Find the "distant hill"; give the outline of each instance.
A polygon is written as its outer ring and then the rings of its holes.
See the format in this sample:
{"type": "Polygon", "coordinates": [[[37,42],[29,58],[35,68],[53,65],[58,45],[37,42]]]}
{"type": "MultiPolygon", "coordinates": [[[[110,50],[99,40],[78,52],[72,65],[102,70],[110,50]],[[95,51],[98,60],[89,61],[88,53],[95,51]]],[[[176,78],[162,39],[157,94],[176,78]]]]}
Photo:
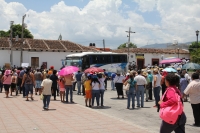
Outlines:
{"type": "Polygon", "coordinates": [[[174,46],[172,44],[168,43],[152,44],[146,45],[139,48],[152,48],[163,49],[170,48],[174,48],[178,47],[187,49],[188,45],[192,43],[193,42],[187,42],[185,43],[179,43],[178,45],[174,46]]]}

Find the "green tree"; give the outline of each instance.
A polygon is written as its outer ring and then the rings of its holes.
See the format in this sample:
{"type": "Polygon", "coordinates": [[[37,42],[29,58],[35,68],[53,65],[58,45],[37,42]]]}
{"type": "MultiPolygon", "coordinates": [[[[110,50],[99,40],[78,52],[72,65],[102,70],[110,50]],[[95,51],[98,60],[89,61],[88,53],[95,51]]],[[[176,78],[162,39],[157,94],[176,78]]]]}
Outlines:
{"type": "MultiPolygon", "coordinates": [[[[122,44],[117,48],[119,49],[126,48],[126,43],[124,43],[122,44]]],[[[129,46],[129,48],[137,48],[137,45],[132,43],[130,43],[129,46]]]]}
{"type": "Polygon", "coordinates": [[[8,32],[1,30],[0,31],[0,37],[9,37],[9,32],[8,32]]]}
{"type": "Polygon", "coordinates": [[[200,43],[199,42],[197,43],[198,42],[193,42],[189,47],[190,57],[191,55],[192,62],[196,63],[200,63],[200,43]]]}
{"type": "MultiPolygon", "coordinates": [[[[15,24],[17,25],[13,25],[12,28],[13,31],[12,36],[14,37],[18,35],[20,39],[22,35],[22,26],[19,24],[15,24]]],[[[31,33],[28,29],[24,29],[24,33],[23,31],[24,35],[24,38],[32,38],[33,40],[33,35],[31,33]]],[[[1,35],[1,37],[8,37],[10,34],[10,30],[6,31],[0,31],[1,35]]]]}

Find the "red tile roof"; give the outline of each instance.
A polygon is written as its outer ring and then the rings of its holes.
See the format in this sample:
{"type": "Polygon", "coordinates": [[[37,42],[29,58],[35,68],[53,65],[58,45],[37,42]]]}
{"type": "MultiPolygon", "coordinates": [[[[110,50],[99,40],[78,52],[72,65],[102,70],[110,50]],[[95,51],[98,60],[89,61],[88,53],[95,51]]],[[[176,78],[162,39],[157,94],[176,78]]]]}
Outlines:
{"type": "MultiPolygon", "coordinates": [[[[173,54],[177,53],[182,54],[189,54],[189,51],[186,51],[181,49],[177,50],[179,49],[160,49],[146,48],[130,48],[129,51],[131,53],[159,53],[163,54],[161,53],[165,54],[163,53],[168,54],[173,54]]],[[[112,52],[121,53],[127,53],[128,51],[128,49],[127,48],[123,48],[123,49],[112,50],[112,52]]]]}
{"type": "MultiPolygon", "coordinates": [[[[66,51],[75,51],[79,52],[96,51],[100,51],[93,48],[88,47],[68,41],[52,40],[34,39],[24,39],[25,43],[23,45],[22,49],[27,50],[25,49],[36,50],[44,50],[57,51],[55,50],[61,51],[59,50],[66,51]]],[[[10,49],[10,47],[9,38],[0,38],[0,48],[6,49],[10,49]]],[[[15,48],[17,49],[21,47],[22,42],[19,38],[19,41],[16,42],[13,38],[12,45],[13,43],[13,48],[15,48]]]]}

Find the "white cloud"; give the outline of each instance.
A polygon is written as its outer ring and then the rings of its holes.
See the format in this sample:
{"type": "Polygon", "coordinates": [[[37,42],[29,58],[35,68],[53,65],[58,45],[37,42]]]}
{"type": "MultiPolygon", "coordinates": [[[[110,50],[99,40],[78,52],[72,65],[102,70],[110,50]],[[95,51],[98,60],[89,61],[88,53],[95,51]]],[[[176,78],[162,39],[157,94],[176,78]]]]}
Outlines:
{"type": "Polygon", "coordinates": [[[28,29],[30,29],[35,38],[52,39],[57,39],[61,32],[63,39],[72,41],[87,45],[91,42],[95,42],[99,48],[102,46],[102,40],[105,39],[106,45],[112,48],[116,48],[120,44],[125,42],[128,40],[126,31],[130,26],[136,33],[131,35],[131,41],[135,43],[139,46],[149,43],[157,42],[158,43],[171,42],[176,39],[180,42],[196,41],[195,30],[200,30],[199,24],[200,22],[200,5],[197,0],[184,0],[180,1],[168,0],[169,1],[161,0],[134,0],[139,6],[138,10],[144,12],[148,12],[155,10],[159,12],[161,19],[160,25],[157,25],[145,22],[144,17],[131,9],[125,12],[120,7],[124,8],[126,4],[121,0],[91,0],[86,6],[81,9],[75,6],[68,6],[62,1],[52,6],[50,11],[38,12],[31,10],[27,10],[24,5],[16,2],[7,3],[3,0],[0,0],[0,13],[1,11],[0,19],[4,21],[0,21],[0,29],[9,29],[9,21],[14,20],[16,24],[21,22],[22,17],[26,12],[27,16],[24,21],[28,24],[28,29]]]}

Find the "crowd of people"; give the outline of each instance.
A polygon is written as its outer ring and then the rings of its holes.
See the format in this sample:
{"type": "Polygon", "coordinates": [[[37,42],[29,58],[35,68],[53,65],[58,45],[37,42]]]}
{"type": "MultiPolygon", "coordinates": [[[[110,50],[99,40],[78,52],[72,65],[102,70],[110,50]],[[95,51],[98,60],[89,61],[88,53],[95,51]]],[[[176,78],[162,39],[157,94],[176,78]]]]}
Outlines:
{"type": "MultiPolygon", "coordinates": [[[[104,93],[107,88],[107,84],[108,76],[106,70],[103,72],[87,73],[83,73],[79,71],[75,73],[63,76],[59,76],[57,70],[53,70],[55,69],[52,65],[49,70],[42,70],[38,69],[34,70],[30,67],[26,68],[19,67],[18,69],[8,70],[2,71],[0,74],[0,91],[1,93],[4,86],[6,98],[10,97],[9,96],[9,91],[11,96],[12,96],[15,91],[15,95],[22,94],[26,101],[34,100],[33,95],[33,90],[35,87],[35,95],[42,95],[43,103],[44,104],[43,108],[48,111],[51,97],[52,95],[55,101],[58,95],[60,96],[61,102],[69,102],[73,103],[73,91],[75,91],[75,85],[78,88],[77,95],[83,95],[85,98],[85,107],[94,107],[96,101],[97,108],[104,107],[104,93]],[[29,93],[30,95],[30,100],[29,97],[29,93]]],[[[143,108],[145,101],[153,100],[153,95],[155,100],[155,108],[157,108],[157,112],[164,107],[169,106],[176,104],[173,100],[175,96],[175,93],[179,94],[183,102],[188,102],[188,95],[189,95],[195,121],[194,126],[200,126],[200,90],[199,71],[194,72],[191,77],[187,74],[186,70],[178,70],[177,73],[170,73],[162,70],[162,68],[155,67],[153,68],[148,68],[136,71],[132,70],[127,72],[125,75],[120,72],[112,73],[110,78],[111,80],[111,91],[117,91],[117,99],[127,97],[127,109],[130,109],[130,105],[134,109],[137,105],[137,108],[143,108]],[[129,89],[123,90],[128,83],[129,89]],[[171,92],[169,88],[175,88],[171,92]],[[162,99],[160,95],[162,90],[162,99]],[[136,98],[136,104],[134,103],[136,98]]],[[[163,121],[161,126],[161,130],[173,131],[184,130],[184,126],[186,121],[186,117],[183,111],[178,120],[181,124],[177,126],[177,124],[170,124],[163,121]]]]}

